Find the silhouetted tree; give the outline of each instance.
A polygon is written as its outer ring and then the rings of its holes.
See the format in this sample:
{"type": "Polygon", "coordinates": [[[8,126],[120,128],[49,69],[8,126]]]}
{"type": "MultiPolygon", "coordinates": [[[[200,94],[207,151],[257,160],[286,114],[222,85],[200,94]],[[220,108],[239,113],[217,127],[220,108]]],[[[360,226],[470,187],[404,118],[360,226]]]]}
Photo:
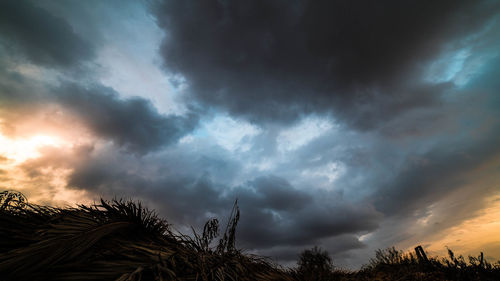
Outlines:
{"type": "Polygon", "coordinates": [[[304,280],[326,280],[332,271],[333,269],[333,265],[332,260],[329,255],[327,251],[323,251],[318,247],[316,246],[311,249],[305,250],[299,255],[298,266],[298,272],[303,276],[304,280]]]}

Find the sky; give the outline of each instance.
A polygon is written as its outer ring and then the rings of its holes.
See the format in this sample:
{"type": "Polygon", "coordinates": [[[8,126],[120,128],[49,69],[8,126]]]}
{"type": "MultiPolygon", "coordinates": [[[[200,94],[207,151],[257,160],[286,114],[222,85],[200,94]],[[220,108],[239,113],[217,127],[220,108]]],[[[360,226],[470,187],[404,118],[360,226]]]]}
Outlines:
{"type": "Polygon", "coordinates": [[[482,250],[491,261],[500,259],[500,1],[489,0],[397,1],[220,0],[76,1],[19,1],[0,1],[0,188],[24,192],[30,202],[64,207],[90,203],[100,198],[133,198],[154,209],[182,232],[198,229],[210,218],[226,219],[236,198],[242,213],[237,231],[237,246],[249,253],[263,254],[285,265],[294,265],[301,251],[316,245],[328,251],[338,267],[356,268],[368,262],[376,250],[393,246],[406,251],[420,244],[432,255],[444,255],[448,246],[459,254],[478,254],[482,250]]]}

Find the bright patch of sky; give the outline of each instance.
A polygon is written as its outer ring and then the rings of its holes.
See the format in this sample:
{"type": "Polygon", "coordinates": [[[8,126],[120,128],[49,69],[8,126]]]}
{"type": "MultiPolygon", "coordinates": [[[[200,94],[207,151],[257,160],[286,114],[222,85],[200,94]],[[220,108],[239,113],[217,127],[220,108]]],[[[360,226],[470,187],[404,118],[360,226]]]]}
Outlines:
{"type": "Polygon", "coordinates": [[[226,115],[218,115],[211,120],[203,122],[197,130],[191,135],[180,140],[182,141],[186,141],[192,138],[211,138],[220,146],[229,151],[238,151],[243,152],[248,151],[251,147],[251,138],[261,132],[261,129],[247,122],[234,119],[226,115]]]}
{"type": "Polygon", "coordinates": [[[38,135],[23,139],[11,139],[4,136],[0,133],[0,155],[14,161],[14,165],[25,161],[28,159],[40,157],[39,148],[46,146],[53,146],[58,147],[62,144],[62,140],[52,136],[38,135]]]}
{"type": "Polygon", "coordinates": [[[110,25],[103,26],[101,30],[106,41],[104,46],[99,49],[97,61],[104,67],[105,71],[100,80],[104,84],[112,87],[126,97],[140,96],[151,100],[157,108],[160,113],[168,113],[181,114],[186,111],[183,105],[175,101],[176,95],[175,88],[170,84],[169,79],[161,69],[158,49],[164,34],[158,27],[151,16],[147,13],[141,5],[129,7],[128,13],[119,13],[113,14],[114,20],[110,21],[110,25]]]}
{"type": "Polygon", "coordinates": [[[334,162],[332,161],[320,167],[315,167],[308,169],[304,169],[301,174],[304,177],[310,178],[323,179],[323,181],[319,183],[317,187],[324,189],[331,190],[335,188],[334,184],[337,179],[344,174],[346,169],[344,165],[340,162],[334,162]]]}
{"type": "Polygon", "coordinates": [[[255,169],[260,172],[272,171],[276,167],[278,163],[278,159],[274,158],[266,157],[258,160],[258,161],[254,163],[250,163],[248,168],[253,171],[252,169],[255,169]]]}
{"type": "Polygon", "coordinates": [[[439,83],[448,82],[453,80],[456,84],[466,83],[463,78],[457,81],[454,79],[463,69],[466,61],[471,55],[470,49],[465,48],[454,52],[450,52],[445,54],[440,58],[436,61],[432,63],[426,76],[425,80],[432,83],[439,83]]]}
{"type": "MultiPolygon", "coordinates": [[[[482,67],[491,59],[499,55],[498,50],[486,48],[478,42],[484,41],[484,38],[494,41],[498,39],[488,37],[495,37],[496,19],[493,19],[490,23],[485,26],[482,30],[469,36],[456,44],[462,44],[463,48],[445,51],[443,55],[435,61],[430,64],[428,71],[423,79],[428,82],[434,83],[453,82],[456,86],[461,87],[465,86],[474,76],[481,72],[482,67]]],[[[455,44],[451,44],[450,48],[454,48],[455,44]]]]}
{"type": "Polygon", "coordinates": [[[316,117],[305,117],[300,123],[293,127],[284,130],[278,135],[277,140],[278,149],[282,152],[291,151],[298,149],[300,147],[305,145],[314,139],[320,136],[330,130],[334,125],[327,119],[316,117]]]}
{"type": "Polygon", "coordinates": [[[54,70],[27,63],[21,64],[15,65],[11,68],[17,72],[28,78],[41,82],[48,82],[56,86],[58,82],[58,73],[54,70]]]}
{"type": "Polygon", "coordinates": [[[371,231],[370,233],[364,234],[359,236],[359,241],[363,241],[362,242],[370,238],[373,234],[371,231]]]}

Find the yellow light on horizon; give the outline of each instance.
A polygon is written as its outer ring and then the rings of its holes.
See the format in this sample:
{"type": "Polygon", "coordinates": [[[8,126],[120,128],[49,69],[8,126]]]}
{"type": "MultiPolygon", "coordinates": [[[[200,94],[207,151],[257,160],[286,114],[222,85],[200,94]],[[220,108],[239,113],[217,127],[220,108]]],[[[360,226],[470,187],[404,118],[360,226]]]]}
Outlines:
{"type": "Polygon", "coordinates": [[[63,167],[50,168],[42,171],[41,178],[32,178],[23,171],[22,164],[30,160],[38,158],[44,155],[43,147],[53,147],[70,151],[74,148],[73,143],[55,135],[41,134],[25,137],[13,137],[6,136],[0,133],[0,155],[3,159],[0,163],[0,169],[7,172],[0,179],[0,189],[13,189],[24,193],[28,198],[29,202],[45,205],[58,206],[71,206],[82,203],[91,203],[91,196],[84,190],[73,190],[67,188],[67,178],[71,172],[71,168],[63,167]]]}
{"type": "Polygon", "coordinates": [[[14,161],[15,162],[10,164],[18,164],[30,159],[39,157],[40,155],[39,148],[46,146],[50,146],[59,147],[64,144],[63,140],[55,136],[43,135],[37,135],[26,138],[9,138],[1,134],[0,135],[0,155],[14,161]]]}
{"type": "Polygon", "coordinates": [[[468,255],[469,254],[478,256],[479,252],[484,251],[486,255],[499,259],[500,257],[500,242],[497,237],[500,237],[500,193],[488,200],[487,206],[479,212],[479,215],[449,229],[439,238],[432,242],[429,251],[446,257],[446,246],[460,254],[468,255]]]}

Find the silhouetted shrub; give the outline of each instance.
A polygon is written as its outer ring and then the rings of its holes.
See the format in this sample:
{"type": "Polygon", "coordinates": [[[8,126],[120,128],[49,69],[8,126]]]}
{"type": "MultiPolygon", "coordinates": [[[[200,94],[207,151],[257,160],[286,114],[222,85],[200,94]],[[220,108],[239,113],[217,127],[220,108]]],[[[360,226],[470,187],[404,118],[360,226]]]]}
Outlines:
{"type": "Polygon", "coordinates": [[[311,249],[305,250],[299,255],[298,266],[298,273],[306,280],[328,280],[329,277],[333,269],[333,264],[331,259],[327,251],[323,251],[318,247],[316,246],[311,249]]]}

